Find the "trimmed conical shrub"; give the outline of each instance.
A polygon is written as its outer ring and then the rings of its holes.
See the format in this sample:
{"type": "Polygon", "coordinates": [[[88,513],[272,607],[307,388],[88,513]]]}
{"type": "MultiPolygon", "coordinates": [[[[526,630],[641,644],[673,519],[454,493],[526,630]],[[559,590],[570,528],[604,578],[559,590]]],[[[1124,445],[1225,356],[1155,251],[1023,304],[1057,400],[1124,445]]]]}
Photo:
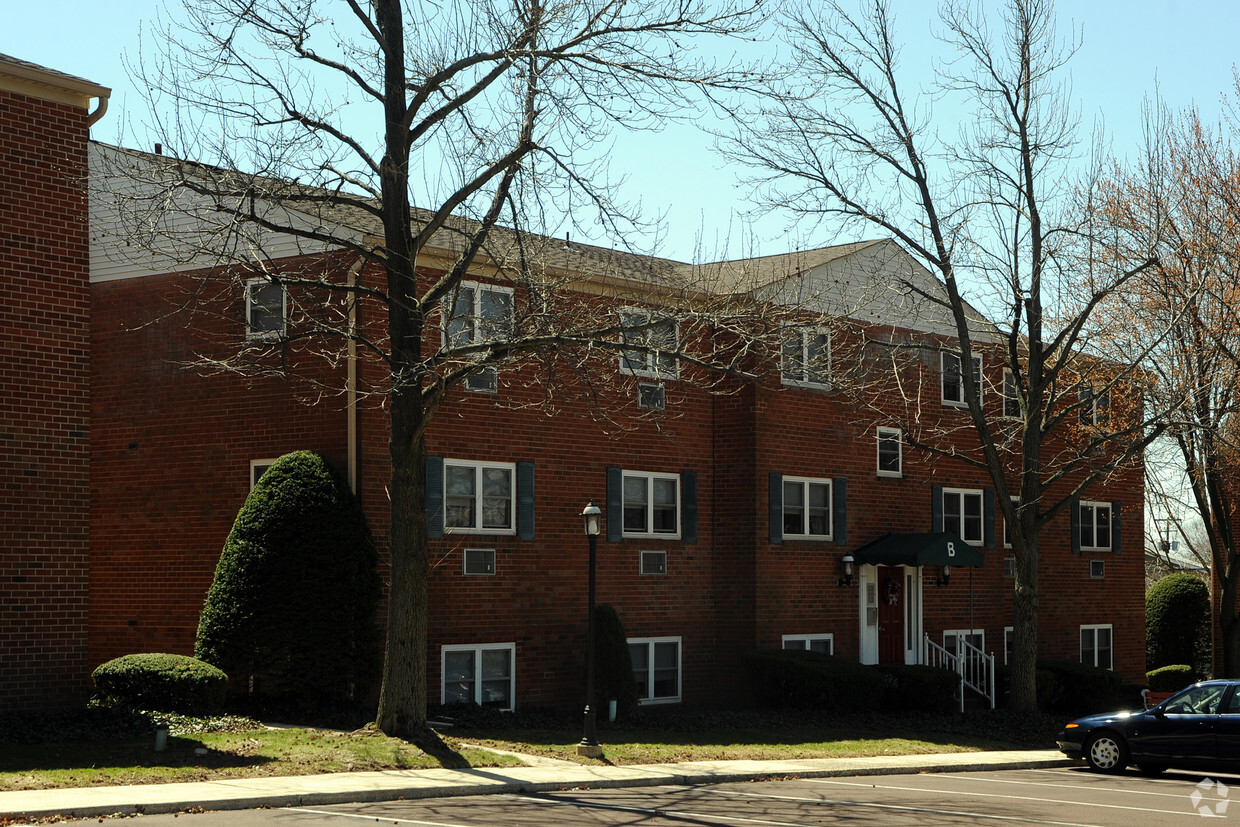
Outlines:
{"type": "Polygon", "coordinates": [[[1178,572],[1167,575],[1151,586],[1146,597],[1147,669],[1152,670],[1169,665],[1182,664],[1193,666],[1195,670],[1203,670],[1208,666],[1211,607],[1208,586],[1202,578],[1187,572],[1178,572]]]}
{"type": "Polygon", "coordinates": [[[224,547],[200,617],[195,656],[248,683],[259,696],[306,712],[362,695],[377,677],[379,662],[376,610],[380,592],[376,551],[357,498],[321,455],[305,450],[282,456],[264,473],[242,507],[224,547]]]}

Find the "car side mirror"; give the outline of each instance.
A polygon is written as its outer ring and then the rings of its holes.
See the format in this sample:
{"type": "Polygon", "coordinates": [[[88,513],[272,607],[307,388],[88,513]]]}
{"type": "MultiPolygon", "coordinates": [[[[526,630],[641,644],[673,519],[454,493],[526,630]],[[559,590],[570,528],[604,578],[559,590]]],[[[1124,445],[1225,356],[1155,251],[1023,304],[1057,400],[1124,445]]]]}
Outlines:
{"type": "Polygon", "coordinates": [[[1153,715],[1157,718],[1161,719],[1165,719],[1167,714],[1165,710],[1162,705],[1160,705],[1155,707],[1152,711],[1153,715]]]}

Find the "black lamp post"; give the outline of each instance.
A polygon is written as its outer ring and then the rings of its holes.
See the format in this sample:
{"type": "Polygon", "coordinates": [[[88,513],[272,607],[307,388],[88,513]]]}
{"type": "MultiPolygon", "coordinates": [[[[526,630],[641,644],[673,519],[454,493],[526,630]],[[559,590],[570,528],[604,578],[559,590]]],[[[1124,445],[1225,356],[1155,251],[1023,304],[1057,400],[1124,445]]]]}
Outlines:
{"type": "Polygon", "coordinates": [[[591,500],[580,515],[583,517],[589,545],[588,606],[586,683],[586,699],[584,723],[584,735],[577,747],[577,753],[583,756],[597,758],[602,756],[602,749],[597,740],[596,733],[596,713],[594,696],[595,630],[595,596],[597,539],[600,532],[601,511],[591,500]]]}

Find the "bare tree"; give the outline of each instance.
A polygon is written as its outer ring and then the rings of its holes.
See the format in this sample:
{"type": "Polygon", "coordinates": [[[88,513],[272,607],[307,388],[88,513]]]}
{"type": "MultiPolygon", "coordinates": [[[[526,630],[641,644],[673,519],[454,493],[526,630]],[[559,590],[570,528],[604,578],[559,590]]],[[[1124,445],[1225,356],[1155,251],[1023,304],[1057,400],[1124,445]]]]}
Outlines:
{"type": "Polygon", "coordinates": [[[1240,318],[1237,314],[1240,286],[1240,165],[1233,136],[1234,124],[1211,127],[1203,124],[1195,107],[1173,116],[1160,103],[1150,107],[1147,118],[1147,148],[1138,168],[1114,170],[1103,192],[1121,254],[1157,242],[1160,264],[1129,284],[1130,299],[1111,319],[1109,338],[1117,350],[1149,350],[1145,369],[1156,379],[1152,389],[1157,408],[1165,412],[1168,436],[1177,455],[1178,473],[1187,475],[1188,511],[1199,515],[1206,529],[1199,560],[1213,572],[1215,588],[1215,665],[1225,677],[1240,674],[1240,549],[1235,532],[1237,439],[1240,405],[1240,318]]]}
{"type": "Polygon", "coordinates": [[[1142,377],[1131,370],[1139,359],[1105,363],[1091,347],[1089,319],[1126,283],[1153,263],[1145,253],[1123,262],[1093,242],[1099,216],[1093,206],[1094,182],[1069,173],[1081,154],[1067,93],[1055,80],[1077,45],[1058,39],[1050,0],[1009,0],[996,15],[1002,22],[993,32],[982,5],[948,0],[940,9],[942,36],[951,57],[937,68],[937,87],[918,98],[917,91],[930,84],[931,67],[904,78],[891,7],[885,0],[871,0],[856,14],[835,2],[806,4],[788,13],[785,30],[797,83],[775,86],[759,111],[742,113],[724,146],[733,159],[752,165],[756,190],[764,206],[838,229],[866,227],[888,233],[940,278],[943,292],[929,292],[912,282],[898,286],[950,311],[953,340],[942,343],[964,367],[983,351],[998,354],[1008,371],[1016,439],[1005,438],[1011,424],[986,418],[975,372],[959,370],[976,448],[961,443],[960,434],[916,428],[920,391],[902,386],[903,409],[875,413],[904,419],[922,450],[953,456],[990,474],[1016,560],[1011,703],[1018,709],[1036,708],[1039,533],[1092,484],[1139,460],[1158,429],[1147,427],[1140,400],[1142,377]],[[1093,415],[1100,400],[1128,397],[1128,408],[1104,421],[1093,415]],[[956,133],[932,119],[956,102],[962,106],[956,133]]]}
{"type": "Polygon", "coordinates": [[[747,358],[744,344],[711,346],[698,328],[741,329],[743,311],[699,278],[709,273],[552,239],[549,234],[583,227],[621,238],[637,218],[612,200],[606,163],[606,139],[612,128],[659,128],[668,118],[691,117],[700,101],[752,82],[748,68],[699,59],[692,41],[749,34],[761,23],[760,0],[475,0],[469,3],[426,0],[302,0],[214,0],[186,3],[184,22],[158,33],[157,56],[145,55],[135,72],[150,89],[165,158],[129,160],[127,194],[116,202],[130,211],[129,225],[164,256],[235,282],[255,277],[286,289],[294,324],[278,342],[256,341],[243,353],[210,357],[212,368],[288,371],[290,351],[335,360],[352,347],[383,364],[385,380],[369,389],[385,398],[391,426],[391,572],[385,662],[377,725],[389,735],[416,736],[425,729],[428,571],[424,435],[431,416],[453,387],[520,358],[548,365],[547,393],[594,390],[581,367],[591,353],[676,354],[695,366],[732,370],[747,358]],[[679,341],[668,341],[661,317],[592,312],[569,289],[573,273],[587,269],[637,298],[652,290],[682,323],[679,341]],[[494,279],[512,281],[520,307],[480,308],[461,280],[482,268],[494,279]],[[381,317],[378,328],[356,320],[381,317]],[[297,242],[273,249],[273,238],[297,242]],[[690,355],[688,344],[709,346],[690,355]]]}

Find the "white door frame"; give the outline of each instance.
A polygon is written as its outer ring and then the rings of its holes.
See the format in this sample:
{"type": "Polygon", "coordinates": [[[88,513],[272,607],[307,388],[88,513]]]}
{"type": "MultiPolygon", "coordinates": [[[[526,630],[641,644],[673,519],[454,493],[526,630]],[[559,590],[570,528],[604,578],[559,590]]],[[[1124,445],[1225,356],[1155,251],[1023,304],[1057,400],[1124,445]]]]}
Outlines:
{"type": "MultiPolygon", "coordinates": [[[[859,661],[864,664],[876,664],[878,660],[878,629],[877,618],[878,582],[878,567],[874,565],[862,565],[858,567],[859,576],[859,637],[859,661]]],[[[904,663],[917,665],[921,658],[921,643],[923,624],[922,567],[901,566],[905,592],[905,640],[904,663]]]]}

